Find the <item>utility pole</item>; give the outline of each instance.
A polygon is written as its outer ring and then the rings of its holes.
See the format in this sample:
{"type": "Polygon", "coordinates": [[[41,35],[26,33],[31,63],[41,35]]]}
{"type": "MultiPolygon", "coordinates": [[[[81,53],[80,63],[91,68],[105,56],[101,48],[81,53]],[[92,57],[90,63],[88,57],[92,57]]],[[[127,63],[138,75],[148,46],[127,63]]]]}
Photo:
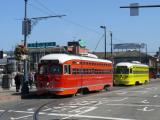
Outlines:
{"type": "Polygon", "coordinates": [[[112,44],[113,46],[112,39],[112,31],[110,31],[111,43],[111,58],[113,57],[113,53],[112,44]]]}
{"type": "MultiPolygon", "coordinates": [[[[31,35],[31,20],[41,20],[54,17],[62,17],[67,15],[59,15],[51,16],[39,17],[29,18],[31,19],[27,18],[27,6],[28,0],[24,0],[25,4],[24,18],[23,22],[22,33],[24,36],[24,47],[27,48],[27,37],[30,33],[31,35]]],[[[29,93],[28,78],[28,67],[27,60],[25,57],[24,62],[24,75],[22,83],[21,94],[22,96],[20,97],[22,97],[27,94],[29,93]]]]}
{"type": "Polygon", "coordinates": [[[106,26],[100,26],[100,28],[104,29],[104,39],[105,41],[104,40],[105,46],[105,52],[104,59],[106,59],[106,26]]]}
{"type": "Polygon", "coordinates": [[[149,66],[148,54],[147,56],[148,53],[147,52],[147,43],[145,44],[146,46],[146,65],[148,63],[149,66]],[[147,61],[148,61],[148,62],[147,63],[147,61]]]}

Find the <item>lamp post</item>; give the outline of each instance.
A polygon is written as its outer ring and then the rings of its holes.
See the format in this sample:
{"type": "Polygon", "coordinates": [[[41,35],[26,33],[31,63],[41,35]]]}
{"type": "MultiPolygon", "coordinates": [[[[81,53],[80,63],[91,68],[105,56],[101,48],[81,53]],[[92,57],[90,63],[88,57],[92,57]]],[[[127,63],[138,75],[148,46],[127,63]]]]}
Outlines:
{"type": "Polygon", "coordinates": [[[111,59],[113,57],[113,53],[112,44],[113,44],[112,41],[112,31],[110,31],[111,43],[111,59]]]}
{"type": "Polygon", "coordinates": [[[150,65],[149,64],[148,56],[147,53],[148,55],[147,50],[147,43],[145,44],[146,46],[146,64],[150,65]]]}
{"type": "MultiPolygon", "coordinates": [[[[29,93],[28,80],[28,74],[27,65],[27,61],[28,60],[24,59],[24,77],[23,78],[21,92],[23,98],[23,94],[24,95],[29,93]]],[[[25,2],[25,11],[24,15],[25,13],[24,18],[23,25],[24,29],[23,27],[24,41],[24,47],[27,47],[27,43],[26,45],[27,41],[27,37],[29,33],[30,35],[30,31],[28,31],[29,29],[29,23],[28,25],[29,21],[27,18],[27,4],[28,0],[24,0],[25,2]]]]}
{"type": "Polygon", "coordinates": [[[105,42],[104,40],[105,44],[105,54],[104,59],[106,59],[106,26],[100,26],[100,28],[104,29],[104,36],[105,42]]]}

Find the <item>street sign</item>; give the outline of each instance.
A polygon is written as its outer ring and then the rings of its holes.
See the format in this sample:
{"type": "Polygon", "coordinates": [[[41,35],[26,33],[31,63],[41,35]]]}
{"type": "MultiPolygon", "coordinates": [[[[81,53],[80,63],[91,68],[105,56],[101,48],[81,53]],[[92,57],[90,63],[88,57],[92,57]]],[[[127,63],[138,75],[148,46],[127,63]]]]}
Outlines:
{"type": "Polygon", "coordinates": [[[31,20],[27,19],[27,20],[22,21],[22,33],[23,35],[27,35],[31,34],[31,20]]]}
{"type": "Polygon", "coordinates": [[[130,10],[130,16],[138,16],[139,14],[139,7],[138,9],[139,4],[137,3],[131,3],[130,6],[131,7],[130,10]]]}

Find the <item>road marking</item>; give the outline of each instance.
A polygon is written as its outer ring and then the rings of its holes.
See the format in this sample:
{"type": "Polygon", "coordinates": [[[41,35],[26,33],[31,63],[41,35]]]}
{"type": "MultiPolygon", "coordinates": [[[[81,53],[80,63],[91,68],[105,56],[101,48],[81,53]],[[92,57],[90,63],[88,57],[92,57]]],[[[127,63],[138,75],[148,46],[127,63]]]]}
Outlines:
{"type": "Polygon", "coordinates": [[[0,110],[0,112],[4,112],[6,110],[0,110]]]}
{"type": "Polygon", "coordinates": [[[139,91],[115,91],[116,94],[123,95],[129,93],[139,93],[144,94],[148,92],[149,91],[143,91],[145,90],[141,91],[143,90],[139,91]]]}
{"type": "Polygon", "coordinates": [[[46,111],[52,110],[52,108],[48,108],[43,110],[41,110],[45,112],[46,111]]]}
{"type": "Polygon", "coordinates": [[[18,118],[14,117],[9,118],[12,120],[16,120],[26,118],[34,115],[26,115],[28,116],[16,117],[18,118]]]}
{"type": "Polygon", "coordinates": [[[145,103],[146,104],[150,102],[148,100],[144,100],[142,101],[141,102],[141,103],[145,103]]]}
{"type": "Polygon", "coordinates": [[[143,93],[147,93],[149,91],[128,91],[131,92],[136,92],[143,93]]]}
{"type": "Polygon", "coordinates": [[[138,106],[147,107],[145,106],[151,107],[155,107],[160,108],[160,105],[145,105],[147,104],[143,105],[145,104],[140,105],[134,104],[105,104],[108,106],[121,106],[134,107],[140,107],[138,106]]]}
{"type": "Polygon", "coordinates": [[[69,111],[69,113],[75,113],[73,112],[77,113],[84,112],[85,113],[93,110],[97,108],[98,107],[83,107],[73,110],[69,111]]]}
{"type": "MultiPolygon", "coordinates": [[[[109,120],[107,119],[114,120],[134,120],[136,119],[122,118],[110,117],[96,116],[84,115],[74,114],[76,115],[68,114],[58,114],[54,113],[50,113],[46,115],[57,116],[66,117],[64,116],[68,117],[72,117],[85,118],[89,118],[98,119],[102,119],[109,120]]],[[[65,119],[66,119],[66,118],[65,117],[65,119]]]]}
{"type": "MultiPolygon", "coordinates": [[[[65,114],[51,113],[39,112],[39,115],[45,115],[56,116],[67,117],[71,117],[86,118],[100,119],[104,119],[109,120],[107,119],[114,120],[134,120],[136,119],[122,118],[110,117],[96,116],[81,115],[77,114],[73,115],[75,114],[65,114]]],[[[24,119],[28,117],[32,116],[34,115],[28,115],[26,116],[18,117],[16,118],[12,117],[9,119],[13,120],[16,120],[24,118],[24,119]]],[[[14,111],[12,112],[25,113],[32,113],[32,114],[35,112],[21,111],[14,111]]]]}
{"type": "Polygon", "coordinates": [[[145,111],[154,111],[154,109],[148,109],[148,107],[144,107],[143,109],[138,109],[136,110],[145,111]]]}
{"type": "Polygon", "coordinates": [[[121,94],[119,95],[123,94],[121,95],[126,94],[129,92],[123,91],[119,91],[121,92],[117,92],[116,94],[121,94]]]}
{"type": "Polygon", "coordinates": [[[28,109],[26,110],[28,111],[32,111],[36,108],[30,108],[28,109]]]}
{"type": "MultiPolygon", "coordinates": [[[[100,105],[105,104],[103,103],[109,102],[109,100],[107,101],[103,101],[105,102],[100,101],[96,104],[92,105],[94,107],[100,105]]],[[[79,111],[76,113],[81,112],[78,114],[76,114],[73,116],[83,114],[90,111],[94,110],[95,108],[94,109],[86,110],[87,111],[84,110],[83,112],[79,111]]],[[[114,100],[110,100],[113,101],[123,101],[129,98],[127,98],[126,96],[126,98],[114,100]]],[[[67,119],[71,117],[74,117],[72,116],[68,116],[64,118],[61,119],[67,119]]],[[[98,107],[96,107],[96,108],[97,108],[98,107]]]]}
{"type": "Polygon", "coordinates": [[[16,111],[12,110],[12,112],[20,113],[24,113],[33,114],[35,112],[31,111],[16,111]]]}
{"type": "Polygon", "coordinates": [[[149,87],[151,88],[147,88],[145,89],[152,90],[157,90],[159,88],[155,87],[149,87]]]}
{"type": "Polygon", "coordinates": [[[157,95],[152,96],[155,97],[155,98],[159,96],[157,95]]]}

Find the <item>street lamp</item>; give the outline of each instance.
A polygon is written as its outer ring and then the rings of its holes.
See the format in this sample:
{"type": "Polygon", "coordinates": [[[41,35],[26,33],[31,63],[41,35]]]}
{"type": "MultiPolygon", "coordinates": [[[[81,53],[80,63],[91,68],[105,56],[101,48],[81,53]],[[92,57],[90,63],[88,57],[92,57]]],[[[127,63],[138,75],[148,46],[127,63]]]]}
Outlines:
{"type": "MultiPolygon", "coordinates": [[[[55,17],[62,17],[66,15],[61,15],[49,16],[41,17],[29,18],[31,19],[27,18],[27,6],[28,0],[24,0],[25,2],[25,10],[24,14],[23,27],[22,33],[24,36],[24,47],[27,48],[27,37],[30,33],[31,35],[31,20],[39,20],[55,17]]],[[[23,94],[24,95],[29,93],[28,78],[28,71],[27,60],[25,57],[24,62],[24,77],[22,83],[21,94],[23,98],[23,94]]]]}
{"type": "MultiPolygon", "coordinates": [[[[24,41],[24,47],[27,47],[27,43],[26,45],[27,41],[27,37],[30,33],[29,28],[29,21],[27,17],[27,4],[28,0],[24,0],[25,2],[25,11],[24,15],[25,13],[24,18],[23,25],[24,29],[23,27],[24,41]]],[[[28,77],[27,64],[27,59],[24,59],[24,79],[23,77],[21,92],[22,96],[29,93],[28,81],[28,77]]]]}
{"type": "Polygon", "coordinates": [[[104,58],[106,59],[106,26],[100,26],[100,28],[104,29],[104,33],[105,43],[105,54],[104,58]]]}
{"type": "Polygon", "coordinates": [[[111,59],[113,56],[113,54],[112,43],[113,45],[112,40],[112,31],[110,31],[111,44],[111,59]]]}

